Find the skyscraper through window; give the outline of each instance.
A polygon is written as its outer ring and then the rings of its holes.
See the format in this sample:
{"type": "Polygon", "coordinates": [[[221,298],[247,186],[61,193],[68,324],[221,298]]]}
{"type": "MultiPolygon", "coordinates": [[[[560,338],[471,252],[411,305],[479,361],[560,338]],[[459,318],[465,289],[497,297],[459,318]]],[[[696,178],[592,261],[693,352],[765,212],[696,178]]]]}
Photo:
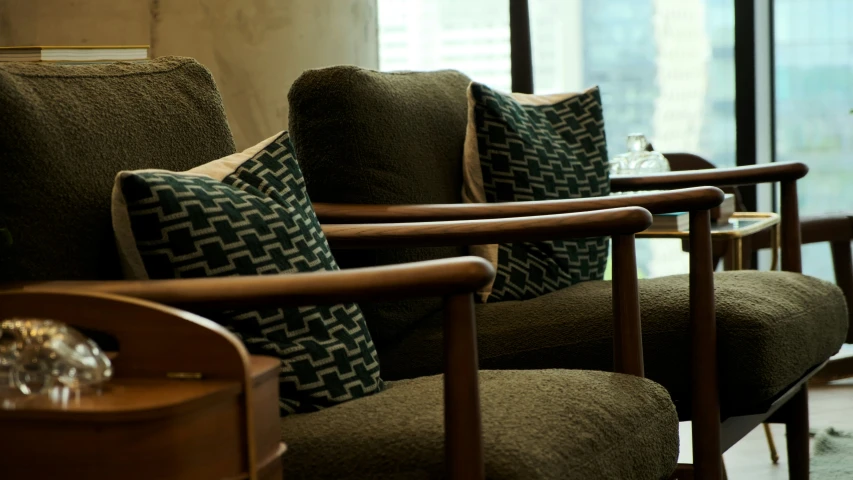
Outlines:
{"type": "MultiPolygon", "coordinates": [[[[529,0],[536,93],[575,91],[597,84],[601,89],[610,156],[623,152],[626,134],[643,131],[659,150],[697,153],[721,167],[735,166],[734,0],[529,0]]],[[[775,0],[776,161],[802,161],[809,165],[811,172],[801,183],[800,196],[802,214],[815,214],[850,208],[853,198],[848,187],[853,181],[853,89],[853,3],[849,0],[775,0]]],[[[508,0],[379,0],[380,66],[384,70],[426,70],[448,68],[461,70],[476,80],[502,90],[511,89],[508,0]]],[[[652,277],[687,270],[685,257],[671,253],[681,249],[672,242],[647,240],[638,242],[640,269],[652,277]]],[[[803,247],[805,273],[827,279],[833,279],[829,247],[822,244],[803,247]]]]}

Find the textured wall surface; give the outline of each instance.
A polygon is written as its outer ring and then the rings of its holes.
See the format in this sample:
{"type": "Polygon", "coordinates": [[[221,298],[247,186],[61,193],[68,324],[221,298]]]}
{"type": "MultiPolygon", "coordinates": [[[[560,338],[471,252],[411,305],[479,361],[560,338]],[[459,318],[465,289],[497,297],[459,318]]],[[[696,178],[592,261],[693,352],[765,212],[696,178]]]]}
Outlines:
{"type": "Polygon", "coordinates": [[[352,64],[373,68],[378,66],[376,0],[211,0],[189,1],[160,0],[152,6],[151,44],[155,55],[184,55],[194,57],[211,69],[222,92],[238,148],[250,146],[286,127],[288,111],[286,96],[291,83],[304,69],[337,64],[352,64]]]}
{"type": "Polygon", "coordinates": [[[349,64],[372,68],[378,68],[377,13],[375,0],[0,0],[0,46],[51,45],[150,44],[152,56],[176,55],[194,57],[211,70],[222,93],[238,149],[246,148],[287,127],[287,92],[294,79],[305,69],[338,64],[349,64]]]}
{"type": "Polygon", "coordinates": [[[148,19],[149,5],[147,0],[0,0],[0,46],[59,45],[136,45],[149,43],[149,30],[148,19]]]}

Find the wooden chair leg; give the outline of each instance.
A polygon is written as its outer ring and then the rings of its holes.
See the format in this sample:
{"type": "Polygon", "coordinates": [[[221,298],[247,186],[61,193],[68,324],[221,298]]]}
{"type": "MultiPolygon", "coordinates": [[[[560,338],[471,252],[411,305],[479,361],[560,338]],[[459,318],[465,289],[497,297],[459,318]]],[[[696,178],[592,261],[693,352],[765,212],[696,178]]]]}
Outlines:
{"type": "Polygon", "coordinates": [[[803,385],[800,391],[786,405],[787,411],[786,430],[789,480],[807,480],[809,476],[810,441],[809,430],[808,403],[808,395],[807,386],[803,385]]]}
{"type": "MultiPolygon", "coordinates": [[[[849,306],[848,311],[850,327],[853,327],[853,256],[851,253],[851,247],[850,242],[833,242],[830,244],[836,283],[843,292],[849,306]]],[[[848,330],[846,343],[853,343],[853,328],[848,330]]]]}
{"type": "MultiPolygon", "coordinates": [[[[693,465],[687,464],[679,464],[676,469],[673,473],[669,478],[669,480],[694,480],[694,470],[693,465]]],[[[721,464],[722,472],[721,476],[722,480],[727,480],[727,473],[724,461],[721,457],[721,464]]]]}
{"type": "Polygon", "coordinates": [[[763,427],[770,452],[771,460],[774,465],[778,464],[779,457],[778,453],[772,433],[771,429],[770,424],[766,423],[762,423],[763,427]]]}
{"type": "Polygon", "coordinates": [[[676,469],[669,478],[669,480],[694,480],[694,472],[692,464],[679,464],[676,469]]]}

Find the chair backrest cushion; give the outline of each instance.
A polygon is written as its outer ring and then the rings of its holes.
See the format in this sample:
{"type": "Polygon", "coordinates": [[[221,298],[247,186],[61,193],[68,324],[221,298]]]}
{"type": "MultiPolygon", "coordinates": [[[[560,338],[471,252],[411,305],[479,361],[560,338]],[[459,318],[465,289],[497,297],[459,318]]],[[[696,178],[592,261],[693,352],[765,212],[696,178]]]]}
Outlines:
{"type": "Polygon", "coordinates": [[[166,57],[149,62],[82,65],[23,63],[0,64],[0,230],[0,282],[12,281],[122,278],[110,221],[110,194],[117,171],[156,168],[182,171],[236,151],[220,97],[210,73],[193,59],[166,57]]]}
{"type": "MultiPolygon", "coordinates": [[[[305,71],[294,83],[288,95],[290,107],[289,126],[309,195],[313,202],[364,204],[433,204],[462,203],[462,157],[467,121],[466,89],[471,79],[456,71],[383,73],[350,66],[338,66],[305,71]]],[[[440,304],[433,300],[419,300],[377,305],[361,304],[379,349],[388,339],[401,334],[412,322],[440,309],[440,304]]],[[[369,251],[336,251],[335,255],[342,268],[381,265],[464,255],[465,248],[445,248],[369,251]]]]}

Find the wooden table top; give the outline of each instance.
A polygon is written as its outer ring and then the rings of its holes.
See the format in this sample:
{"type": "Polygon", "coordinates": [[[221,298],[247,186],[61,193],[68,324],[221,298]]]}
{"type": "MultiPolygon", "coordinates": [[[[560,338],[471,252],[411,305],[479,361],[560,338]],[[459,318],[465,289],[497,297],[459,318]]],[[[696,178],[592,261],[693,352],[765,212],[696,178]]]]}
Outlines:
{"type": "MultiPolygon", "coordinates": [[[[0,399],[0,420],[25,418],[45,420],[82,421],[99,421],[104,422],[142,420],[173,415],[221,400],[224,396],[236,396],[242,392],[241,384],[237,382],[200,379],[180,380],[165,378],[122,378],[118,377],[104,384],[100,390],[81,393],[66,389],[54,389],[48,395],[29,396],[9,394],[0,399]]],[[[251,367],[253,383],[257,384],[278,373],[279,360],[271,357],[251,356],[251,367]]]]}

